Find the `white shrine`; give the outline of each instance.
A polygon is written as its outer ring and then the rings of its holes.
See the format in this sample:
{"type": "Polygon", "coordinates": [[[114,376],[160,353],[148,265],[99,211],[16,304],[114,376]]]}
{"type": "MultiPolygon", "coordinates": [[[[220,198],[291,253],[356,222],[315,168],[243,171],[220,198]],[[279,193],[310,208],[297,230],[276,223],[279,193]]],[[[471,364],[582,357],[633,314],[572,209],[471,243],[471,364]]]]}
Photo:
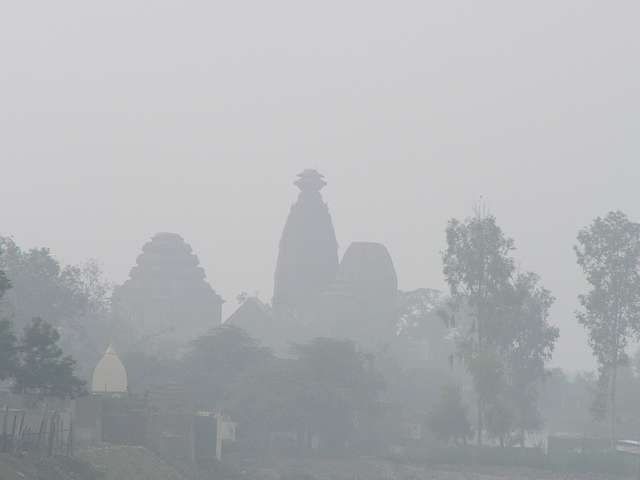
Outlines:
{"type": "Polygon", "coordinates": [[[128,382],[126,369],[119,357],[110,344],[105,353],[94,370],[92,381],[92,393],[97,394],[121,394],[128,392],[128,382]]]}

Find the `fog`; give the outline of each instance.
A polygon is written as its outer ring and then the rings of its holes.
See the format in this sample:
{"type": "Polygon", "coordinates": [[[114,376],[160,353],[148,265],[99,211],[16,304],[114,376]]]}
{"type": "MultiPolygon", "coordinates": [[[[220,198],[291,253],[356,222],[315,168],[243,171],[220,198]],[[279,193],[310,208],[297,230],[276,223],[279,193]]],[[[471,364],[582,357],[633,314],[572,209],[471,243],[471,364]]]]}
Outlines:
{"type": "Polygon", "coordinates": [[[288,211],[298,192],[292,183],[301,170],[312,167],[325,175],[329,186],[322,192],[331,212],[341,253],[355,240],[384,242],[392,255],[401,289],[427,287],[445,290],[441,260],[447,219],[468,217],[481,199],[518,247],[515,256],[523,269],[536,271],[556,297],[550,320],[562,329],[553,363],[571,371],[595,366],[582,329],[576,322],[577,294],[585,289],[572,249],[578,231],[596,217],[618,207],[636,220],[640,218],[637,113],[640,106],[637,22],[639,3],[574,0],[559,2],[466,1],[346,2],[188,2],[121,0],[100,3],[62,0],[55,2],[0,2],[0,142],[2,222],[0,232],[26,247],[47,246],[66,264],[96,257],[113,282],[124,282],[143,244],[158,231],[179,232],[197,253],[212,285],[226,300],[225,316],[232,312],[239,291],[258,292],[264,300],[271,300],[278,242],[288,211]]]}

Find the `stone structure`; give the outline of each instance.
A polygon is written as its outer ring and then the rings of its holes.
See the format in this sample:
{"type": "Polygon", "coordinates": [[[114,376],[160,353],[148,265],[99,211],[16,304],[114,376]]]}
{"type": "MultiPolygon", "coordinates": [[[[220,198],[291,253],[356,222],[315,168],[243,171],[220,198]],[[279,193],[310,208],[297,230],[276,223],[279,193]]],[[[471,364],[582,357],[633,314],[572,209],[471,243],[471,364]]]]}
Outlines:
{"type": "Polygon", "coordinates": [[[126,369],[115,351],[110,344],[105,353],[94,370],[92,380],[92,392],[95,394],[122,394],[128,392],[128,382],[126,369]]]}
{"type": "Polygon", "coordinates": [[[336,279],[322,296],[318,315],[327,324],[323,334],[332,337],[352,339],[367,349],[376,349],[392,340],[398,315],[397,296],[398,289],[396,272],[391,258],[385,246],[377,243],[357,242],[350,245],[341,261],[336,279]]]}
{"type": "Polygon", "coordinates": [[[257,297],[249,297],[244,300],[232,314],[226,319],[225,323],[239,328],[243,330],[262,345],[270,348],[274,351],[281,352],[286,350],[286,342],[274,322],[273,312],[270,306],[264,303],[257,297]]]}
{"type": "Polygon", "coordinates": [[[221,323],[222,305],[223,301],[207,282],[205,273],[192,249],[179,235],[172,233],[159,233],[143,246],[143,252],[137,259],[137,264],[132,269],[128,280],[114,291],[113,302],[116,315],[126,318],[134,327],[138,337],[135,341],[144,342],[145,347],[161,345],[165,351],[171,351],[171,347],[183,347],[190,340],[221,323]]]}
{"type": "Polygon", "coordinates": [[[291,209],[280,241],[274,287],[273,306],[276,319],[280,325],[289,325],[288,330],[295,337],[295,329],[308,327],[314,317],[313,313],[320,295],[331,283],[335,277],[338,266],[338,249],[336,237],[328,207],[321,197],[321,190],[326,184],[323,176],[314,170],[306,170],[299,174],[295,185],[301,190],[298,199],[291,209]]]}

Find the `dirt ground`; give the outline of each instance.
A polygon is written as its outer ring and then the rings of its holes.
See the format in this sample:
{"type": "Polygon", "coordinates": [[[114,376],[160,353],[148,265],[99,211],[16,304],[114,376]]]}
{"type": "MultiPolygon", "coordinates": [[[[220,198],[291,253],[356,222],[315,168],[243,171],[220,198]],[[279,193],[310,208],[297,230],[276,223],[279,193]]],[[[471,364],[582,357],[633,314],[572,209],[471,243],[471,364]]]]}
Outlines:
{"type": "Polygon", "coordinates": [[[535,470],[517,469],[507,469],[480,467],[472,469],[468,467],[444,466],[433,468],[404,465],[373,459],[345,460],[330,460],[304,459],[302,460],[271,460],[268,465],[249,465],[239,466],[242,473],[253,480],[614,480],[609,477],[585,474],[567,475],[535,470]]]}

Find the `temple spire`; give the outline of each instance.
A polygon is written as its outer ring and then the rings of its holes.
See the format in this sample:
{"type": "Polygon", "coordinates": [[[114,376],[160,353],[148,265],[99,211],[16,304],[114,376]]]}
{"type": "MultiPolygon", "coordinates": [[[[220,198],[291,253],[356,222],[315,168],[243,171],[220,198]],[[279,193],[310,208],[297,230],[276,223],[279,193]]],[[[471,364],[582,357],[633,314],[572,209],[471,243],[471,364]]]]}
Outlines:
{"type": "Polygon", "coordinates": [[[315,170],[308,169],[300,173],[294,184],[301,190],[298,199],[291,208],[280,242],[275,278],[273,303],[276,316],[281,318],[288,317],[296,323],[304,322],[318,297],[334,279],[338,266],[337,241],[329,210],[322,198],[321,191],[326,184],[323,176],[315,170]]]}

